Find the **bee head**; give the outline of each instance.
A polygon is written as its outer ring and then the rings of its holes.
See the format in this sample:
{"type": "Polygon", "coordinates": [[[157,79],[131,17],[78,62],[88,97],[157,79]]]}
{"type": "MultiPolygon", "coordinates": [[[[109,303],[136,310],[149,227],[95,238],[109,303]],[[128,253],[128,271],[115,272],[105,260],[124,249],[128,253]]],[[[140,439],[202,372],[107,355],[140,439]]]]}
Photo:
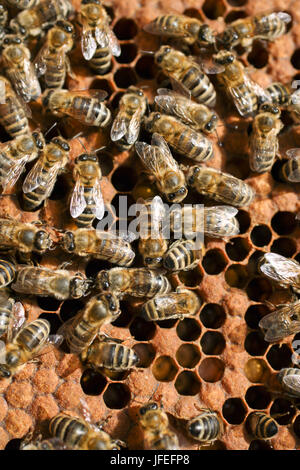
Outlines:
{"type": "Polygon", "coordinates": [[[0,365],[0,377],[3,378],[9,378],[11,377],[11,373],[9,369],[4,365],[0,365]]]}
{"type": "Polygon", "coordinates": [[[204,127],[207,132],[213,132],[216,127],[217,122],[218,118],[216,114],[214,114],[210,117],[212,118],[205,124],[205,127],[204,127]]]}
{"type": "MultiPolygon", "coordinates": [[[[51,40],[51,41],[55,47],[67,46],[67,44],[70,38],[74,39],[75,37],[75,32],[74,28],[72,24],[66,21],[58,21],[55,26],[55,27],[51,29],[49,33],[51,40]]],[[[73,46],[73,42],[72,41],[71,47],[73,46]]]]}
{"type": "Polygon", "coordinates": [[[66,152],[70,151],[70,147],[67,141],[61,137],[54,137],[51,141],[51,142],[59,147],[65,152],[66,152]]]}
{"type": "Polygon", "coordinates": [[[233,63],[235,59],[235,55],[232,53],[228,51],[225,51],[223,50],[213,56],[215,62],[220,65],[229,65],[233,63]]]}
{"type": "Polygon", "coordinates": [[[176,203],[181,202],[186,196],[188,192],[187,188],[184,185],[174,192],[170,193],[166,195],[169,202],[176,203]]]}
{"type": "Polygon", "coordinates": [[[102,290],[106,291],[110,289],[109,274],[110,273],[106,270],[103,270],[99,272],[97,276],[97,281],[98,287],[102,290]]]}
{"type": "Polygon", "coordinates": [[[45,141],[42,133],[40,132],[34,132],[33,131],[32,136],[34,139],[36,147],[40,150],[44,150],[43,149],[45,145],[45,141]]]}
{"type": "Polygon", "coordinates": [[[219,40],[223,47],[228,48],[232,47],[236,44],[239,39],[239,37],[234,28],[229,27],[220,35],[219,40]]]}
{"type": "Polygon", "coordinates": [[[280,111],[279,107],[271,103],[264,103],[260,106],[259,111],[262,112],[267,112],[276,115],[280,115],[280,111]]]}
{"type": "Polygon", "coordinates": [[[187,178],[187,182],[189,185],[193,185],[195,180],[195,178],[199,172],[200,171],[200,167],[196,166],[192,167],[191,167],[188,173],[187,178]]]}
{"type": "Polygon", "coordinates": [[[202,44],[213,44],[215,43],[215,39],[213,33],[213,32],[210,26],[206,24],[203,24],[200,28],[198,34],[198,42],[202,44]]]}
{"type": "Polygon", "coordinates": [[[161,46],[159,50],[156,52],[155,57],[155,62],[160,66],[168,60],[168,58],[172,51],[172,48],[169,46],[161,46]]]}
{"type": "Polygon", "coordinates": [[[83,278],[81,274],[79,272],[78,275],[76,275],[71,279],[70,284],[70,296],[74,299],[80,298],[86,295],[88,291],[89,285],[88,280],[83,278]]]}
{"type": "Polygon", "coordinates": [[[144,119],[144,124],[147,131],[152,132],[152,130],[157,120],[161,119],[161,114],[158,112],[154,112],[144,119]]]}
{"type": "Polygon", "coordinates": [[[56,26],[64,31],[69,35],[71,34],[72,36],[74,33],[74,27],[70,22],[63,20],[56,22],[56,26]]]}
{"type": "Polygon", "coordinates": [[[42,96],[42,102],[43,106],[48,107],[49,103],[51,97],[55,91],[55,89],[46,89],[42,96]]]}
{"type": "Polygon", "coordinates": [[[50,235],[44,230],[39,230],[39,231],[35,233],[34,242],[34,249],[37,251],[42,253],[50,249],[52,245],[52,240],[50,239],[50,235]]]}
{"type": "Polygon", "coordinates": [[[86,154],[82,154],[75,158],[75,164],[82,162],[86,162],[90,161],[93,162],[97,162],[97,156],[94,154],[90,154],[84,153],[86,154]]]}
{"type": "Polygon", "coordinates": [[[73,252],[75,249],[74,235],[73,232],[69,231],[67,231],[64,233],[63,240],[63,246],[65,250],[69,252],[73,252]]]}
{"type": "Polygon", "coordinates": [[[118,300],[114,294],[110,293],[103,293],[98,295],[96,299],[97,300],[93,305],[89,313],[89,316],[93,322],[94,321],[98,322],[104,320],[110,316],[110,313],[113,317],[119,315],[119,304],[118,300]]]}
{"type": "Polygon", "coordinates": [[[139,413],[142,416],[144,416],[147,412],[152,411],[160,409],[159,408],[158,404],[154,402],[150,402],[140,408],[139,413]]]}

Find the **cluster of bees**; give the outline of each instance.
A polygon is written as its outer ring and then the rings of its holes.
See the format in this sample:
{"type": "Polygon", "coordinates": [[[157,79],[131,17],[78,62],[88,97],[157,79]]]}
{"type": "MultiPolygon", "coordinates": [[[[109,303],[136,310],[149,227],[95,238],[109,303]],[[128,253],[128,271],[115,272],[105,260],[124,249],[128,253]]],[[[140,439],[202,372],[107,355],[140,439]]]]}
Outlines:
{"type": "MultiPolygon", "coordinates": [[[[155,63],[169,79],[173,89],[158,88],[152,111],[143,90],[131,85],[123,94],[114,118],[105,101],[107,95],[103,90],[71,91],[64,88],[67,75],[74,77],[68,55],[74,46],[77,26],[80,34],[82,55],[88,66],[99,76],[110,70],[112,56],[120,56],[120,45],[110,26],[110,19],[100,0],[82,0],[80,10],[76,16],[70,0],[7,0],[0,4],[0,37],[4,75],[0,77],[0,123],[11,138],[0,149],[0,183],[3,191],[15,184],[29,162],[35,161],[22,184],[23,209],[30,212],[40,207],[51,194],[58,176],[69,164],[70,142],[59,135],[46,142],[46,132],[30,131],[28,103],[40,99],[44,110],[60,119],[67,116],[86,126],[105,128],[111,124],[110,138],[119,148],[129,150],[133,147],[156,184],[159,195],[149,200],[138,200],[145,207],[140,218],[141,234],[138,245],[144,267],[132,267],[136,254],[131,245],[132,237],[94,229],[91,223],[104,217],[105,206],[101,190],[101,173],[96,150],[76,156],[73,168],[73,186],[69,207],[77,229],[57,232],[58,240],[54,240],[46,227],[5,218],[0,218],[0,247],[12,257],[0,260],[0,336],[7,340],[1,353],[0,378],[10,378],[49,344],[59,347],[64,339],[72,353],[79,356],[84,366],[99,370],[120,371],[133,369],[140,362],[137,353],[117,339],[103,333],[102,326],[114,321],[120,314],[120,299],[127,296],[145,299],[139,315],[148,321],[181,319],[199,312],[201,300],[194,292],[180,287],[174,292],[167,277],[169,273],[192,269],[201,261],[204,251],[204,241],[199,245],[189,235],[197,233],[222,238],[239,234],[238,208],[249,205],[255,197],[253,189],[242,180],[201,164],[213,158],[214,152],[209,135],[217,130],[218,117],[213,108],[218,97],[208,74],[215,74],[218,82],[241,116],[253,118],[250,140],[250,168],[259,174],[270,170],[278,153],[278,134],[283,126],[280,117],[281,108],[288,109],[296,122],[300,122],[300,96],[291,84],[272,83],[266,90],[254,83],[234,50],[237,45],[249,51],[255,39],[271,41],[286,33],[291,17],[285,12],[267,13],[235,21],[219,34],[197,19],[173,14],[158,17],[144,28],[147,32],[161,36],[177,46],[163,45],[154,54],[155,63]],[[60,299],[79,299],[91,294],[83,309],[61,327],[57,335],[50,335],[50,323],[42,318],[26,324],[23,304],[13,296],[12,292],[60,299]],[[43,254],[60,246],[66,253],[83,258],[105,260],[118,266],[98,272],[96,279],[88,279],[81,273],[73,274],[66,269],[52,269],[33,265],[31,257],[33,253],[43,254]],[[162,231],[165,210],[162,198],[171,203],[183,203],[189,188],[224,205],[205,207],[178,206],[171,214],[170,226],[175,240],[169,244],[162,231]],[[32,59],[28,42],[38,37],[42,44],[37,57],[32,59]],[[197,163],[192,166],[179,165],[169,148],[197,163]],[[141,126],[152,135],[151,144],[138,141],[141,126]],[[185,50],[196,45],[200,51],[199,57],[187,55],[185,50]],[[175,234],[183,228],[186,238],[176,239],[175,234]]],[[[51,419],[49,426],[50,439],[24,440],[21,449],[119,449],[122,444],[91,423],[85,411],[83,419],[61,413],[51,419]]],[[[140,423],[144,431],[146,449],[178,449],[177,435],[170,429],[166,412],[156,402],[150,401],[139,408],[140,423]]],[[[266,341],[276,341],[300,330],[300,305],[297,301],[263,318],[260,325],[266,332],[266,341]]],[[[297,262],[269,252],[261,259],[260,272],[284,285],[300,289],[300,267],[297,262]]],[[[188,435],[202,443],[211,443],[225,432],[223,421],[215,410],[204,409],[186,425],[188,435]]],[[[279,430],[274,419],[261,411],[250,414],[249,430],[258,439],[271,439],[279,430]]],[[[290,148],[287,161],[282,163],[280,176],[285,181],[300,182],[300,151],[290,148]]],[[[300,395],[300,373],[298,369],[285,369],[280,372],[279,379],[286,392],[294,396],[300,395]]]]}

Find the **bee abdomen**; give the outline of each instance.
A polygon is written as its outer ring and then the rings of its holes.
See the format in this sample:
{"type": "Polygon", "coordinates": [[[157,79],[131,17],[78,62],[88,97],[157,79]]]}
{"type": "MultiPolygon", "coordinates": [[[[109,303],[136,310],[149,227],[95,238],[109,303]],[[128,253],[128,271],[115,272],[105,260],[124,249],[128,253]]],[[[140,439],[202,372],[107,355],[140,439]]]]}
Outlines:
{"type": "Polygon", "coordinates": [[[55,56],[53,57],[48,57],[47,62],[47,66],[46,71],[44,77],[44,81],[47,89],[48,88],[62,88],[64,84],[66,75],[66,71],[65,66],[59,68],[57,64],[55,56]]]}
{"type": "Polygon", "coordinates": [[[262,412],[254,412],[249,418],[249,423],[252,434],[257,438],[262,439],[269,439],[275,436],[278,431],[278,427],[274,419],[262,412]]]}
{"type": "Polygon", "coordinates": [[[16,272],[16,270],[13,264],[5,260],[0,260],[0,288],[1,288],[9,284],[14,280],[16,272]]]}
{"type": "Polygon", "coordinates": [[[28,120],[23,109],[20,104],[17,97],[12,98],[11,96],[6,96],[6,100],[5,104],[0,104],[0,123],[5,129],[13,138],[30,132],[29,127],[28,120]]]}
{"type": "Polygon", "coordinates": [[[286,86],[279,82],[275,82],[270,85],[270,86],[266,88],[266,90],[271,96],[272,102],[275,104],[281,105],[285,105],[289,103],[290,98],[290,94],[288,89],[286,86]]]}
{"type": "Polygon", "coordinates": [[[83,212],[76,219],[76,225],[79,227],[87,227],[91,226],[95,218],[95,203],[92,196],[93,190],[93,188],[89,186],[85,186],[84,189],[84,197],[86,202],[86,206],[83,212]]]}
{"type": "Polygon", "coordinates": [[[8,299],[4,298],[3,300],[1,297],[0,304],[0,337],[4,335],[6,332],[8,328],[10,321],[11,316],[13,311],[14,301],[13,299],[8,299]]]}
{"type": "Polygon", "coordinates": [[[51,419],[49,426],[49,430],[52,436],[62,439],[65,443],[71,446],[75,446],[79,445],[83,437],[87,434],[88,430],[85,424],[79,420],[62,414],[60,414],[51,419]]]}
{"type": "Polygon", "coordinates": [[[188,240],[184,240],[179,243],[175,242],[170,248],[164,257],[163,263],[165,268],[171,271],[185,270],[193,265],[197,260],[200,261],[201,257],[200,251],[195,248],[193,241],[188,240]]]}
{"type": "Polygon", "coordinates": [[[17,343],[29,351],[33,351],[44,343],[45,343],[49,335],[50,329],[50,324],[47,320],[41,319],[37,319],[26,326],[20,331],[16,338],[17,343]]]}
{"type": "Polygon", "coordinates": [[[195,67],[190,67],[189,69],[182,78],[182,82],[185,87],[189,90],[194,98],[199,102],[209,106],[214,104],[216,97],[216,93],[214,88],[207,76],[195,67]]]}
{"type": "Polygon", "coordinates": [[[188,431],[192,437],[198,440],[203,442],[210,441],[217,439],[221,433],[222,429],[219,419],[215,413],[208,412],[204,412],[204,413],[188,422],[188,431]]]}
{"type": "Polygon", "coordinates": [[[89,63],[92,69],[96,71],[98,74],[102,75],[106,74],[109,70],[111,66],[111,63],[112,55],[110,52],[109,48],[102,48],[98,47],[93,57],[90,61],[89,63]]]}

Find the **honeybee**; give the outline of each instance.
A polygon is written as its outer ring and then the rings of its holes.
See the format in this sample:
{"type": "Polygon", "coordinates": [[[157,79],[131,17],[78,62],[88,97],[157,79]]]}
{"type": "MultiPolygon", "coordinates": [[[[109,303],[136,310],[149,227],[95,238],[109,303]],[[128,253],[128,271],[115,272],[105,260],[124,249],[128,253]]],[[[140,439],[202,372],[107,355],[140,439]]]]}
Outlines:
{"type": "Polygon", "coordinates": [[[80,356],[82,361],[87,367],[91,367],[96,369],[103,368],[115,371],[123,371],[131,369],[137,365],[139,361],[139,357],[134,350],[119,343],[120,342],[110,338],[106,338],[102,335],[101,341],[96,339],[90,346],[83,351],[80,356]]]}
{"type": "Polygon", "coordinates": [[[96,71],[96,73],[102,75],[108,72],[109,68],[110,68],[112,55],[116,56],[120,56],[121,52],[121,48],[115,35],[109,25],[110,19],[104,8],[99,0],[82,0],[80,14],[83,27],[82,31],[81,46],[83,56],[89,63],[92,69],[96,71]]]}
{"type": "Polygon", "coordinates": [[[13,328],[16,328],[24,323],[25,319],[25,311],[23,305],[19,302],[15,302],[15,300],[7,295],[1,293],[0,298],[0,338],[5,334],[9,338],[13,328]]]}
{"type": "Polygon", "coordinates": [[[178,84],[180,88],[184,88],[186,92],[192,95],[196,101],[211,107],[214,106],[216,99],[216,93],[212,84],[206,74],[202,72],[200,65],[191,58],[186,56],[181,52],[174,49],[168,46],[161,46],[159,50],[155,53],[155,61],[162,69],[165,74],[170,77],[174,84],[178,84]]]}
{"type": "Polygon", "coordinates": [[[3,259],[0,259],[0,289],[8,285],[14,280],[16,272],[16,268],[15,265],[8,261],[3,259]]]}
{"type": "Polygon", "coordinates": [[[5,8],[3,4],[0,4],[0,44],[1,44],[3,39],[5,36],[5,28],[7,24],[8,18],[8,12],[6,8],[5,8]]]}
{"type": "Polygon", "coordinates": [[[284,368],[282,369],[281,369],[277,377],[284,390],[288,392],[289,395],[291,395],[299,397],[300,395],[300,369],[294,368],[284,368]]]}
{"type": "Polygon", "coordinates": [[[172,243],[168,250],[165,254],[163,258],[163,265],[167,270],[172,271],[186,271],[192,269],[198,265],[202,258],[204,253],[204,246],[202,242],[199,247],[199,242],[195,242],[194,240],[177,240],[172,243]]]}
{"type": "Polygon", "coordinates": [[[182,39],[186,44],[191,45],[195,43],[200,47],[214,45],[215,43],[215,39],[213,31],[209,25],[203,23],[196,18],[192,18],[184,15],[171,14],[159,16],[142,28],[147,32],[164,37],[172,37],[176,39],[182,39]]]}
{"type": "Polygon", "coordinates": [[[137,139],[140,131],[141,120],[145,113],[147,108],[147,100],[143,92],[138,87],[130,86],[122,97],[119,103],[119,109],[111,127],[111,140],[118,143],[116,144],[122,149],[130,149],[137,139]]]}
{"type": "Polygon", "coordinates": [[[291,93],[291,89],[290,85],[285,85],[279,82],[274,82],[266,88],[267,93],[270,95],[272,103],[282,106],[286,106],[290,103],[291,93]]]}
{"type": "Polygon", "coordinates": [[[225,31],[220,34],[217,39],[218,39],[224,48],[232,48],[239,45],[247,49],[251,48],[253,41],[257,39],[272,41],[286,33],[287,29],[287,24],[291,22],[291,16],[284,12],[275,12],[271,13],[261,13],[252,17],[243,18],[235,21],[226,27],[225,31]]]}
{"type": "Polygon", "coordinates": [[[0,246],[1,250],[17,250],[20,252],[25,254],[35,252],[42,254],[53,247],[53,243],[48,232],[43,229],[38,228],[35,224],[18,222],[13,219],[8,219],[0,218],[0,246]]]}
{"type": "Polygon", "coordinates": [[[199,193],[221,202],[231,204],[237,207],[248,206],[253,200],[255,193],[253,189],[245,182],[231,175],[212,168],[201,166],[194,166],[189,168],[186,177],[187,183],[199,193]]]}
{"type": "Polygon", "coordinates": [[[234,236],[239,234],[239,223],[235,216],[238,211],[236,208],[230,206],[196,207],[188,206],[172,211],[170,215],[170,226],[172,231],[176,233],[183,233],[186,238],[191,238],[198,233],[221,238],[234,236]]]}
{"type": "Polygon", "coordinates": [[[95,97],[92,97],[93,94],[91,90],[86,91],[72,91],[60,89],[46,89],[42,96],[42,105],[50,112],[58,117],[68,116],[87,126],[91,126],[106,127],[109,123],[111,119],[111,112],[102,102],[107,95],[107,93],[101,90],[97,90],[95,97]]]}
{"type": "Polygon", "coordinates": [[[22,442],[20,446],[20,450],[27,451],[52,451],[71,450],[61,439],[54,437],[53,438],[43,439],[45,440],[40,439],[36,439],[31,441],[28,441],[27,439],[22,442]]]}
{"type": "Polygon", "coordinates": [[[37,100],[41,93],[41,88],[32,63],[31,62],[31,54],[29,49],[25,45],[21,38],[15,35],[6,35],[2,44],[3,47],[2,52],[2,61],[5,72],[8,78],[9,79],[18,95],[26,102],[37,100]]]}
{"type": "Polygon", "coordinates": [[[10,141],[2,145],[0,149],[0,184],[2,187],[3,191],[8,188],[14,185],[25,168],[25,164],[37,158],[41,150],[43,150],[45,143],[43,135],[39,132],[34,132],[31,134],[25,135],[21,135],[10,141]]]}
{"type": "Polygon", "coordinates": [[[64,168],[68,162],[70,147],[66,140],[60,137],[54,137],[46,147],[41,156],[27,175],[22,185],[24,206],[25,210],[33,210],[49,197],[52,192],[58,175],[64,168]]]}
{"type": "Polygon", "coordinates": [[[146,200],[138,199],[137,204],[141,205],[139,220],[140,222],[140,238],[138,248],[141,255],[142,255],[144,264],[149,268],[153,268],[160,267],[162,263],[162,257],[167,250],[168,244],[162,232],[162,223],[165,216],[165,209],[162,201],[159,196],[155,196],[152,200],[150,199],[146,200]]]}
{"type": "Polygon", "coordinates": [[[274,162],[279,147],[277,135],[284,126],[280,119],[280,111],[277,106],[269,103],[263,103],[260,107],[258,112],[253,121],[252,133],[250,139],[250,146],[251,150],[250,155],[250,167],[252,171],[260,173],[270,170],[274,162]]]}
{"type": "Polygon", "coordinates": [[[210,140],[208,139],[202,134],[193,130],[187,125],[183,123],[179,120],[172,116],[161,114],[157,112],[154,112],[144,119],[145,128],[148,132],[160,134],[175,151],[187,157],[196,161],[207,161],[213,157],[213,146],[210,140]]]}
{"type": "Polygon", "coordinates": [[[155,178],[158,189],[166,198],[169,202],[180,203],[186,196],[188,191],[185,184],[185,177],[177,162],[173,157],[163,137],[157,133],[152,134],[151,146],[144,142],[138,142],[134,145],[137,153],[148,170],[155,178]]]}
{"type": "Polygon", "coordinates": [[[269,95],[257,84],[251,80],[248,77],[243,64],[238,60],[233,52],[226,51],[222,50],[213,56],[214,62],[218,65],[224,67],[223,71],[219,71],[217,77],[220,83],[225,89],[228,95],[230,95],[240,115],[245,116],[253,115],[257,111],[259,100],[263,101],[270,100],[269,95]]]}
{"type": "Polygon", "coordinates": [[[278,282],[280,286],[287,287],[292,287],[297,293],[300,292],[300,264],[296,260],[292,259],[285,258],[284,256],[274,253],[265,253],[261,258],[259,264],[259,270],[266,276],[270,279],[278,282]]]}
{"type": "Polygon", "coordinates": [[[42,296],[46,297],[50,296],[60,300],[71,299],[78,299],[88,294],[89,282],[81,273],[71,274],[69,271],[61,269],[54,270],[49,268],[32,266],[24,266],[20,265],[18,269],[15,281],[12,285],[12,289],[17,292],[32,295],[42,296]]]}
{"type": "Polygon", "coordinates": [[[27,116],[28,111],[24,107],[19,98],[14,91],[9,81],[4,77],[0,75],[0,79],[1,91],[3,90],[3,96],[1,92],[0,104],[0,124],[12,138],[18,137],[18,136],[26,134],[30,134],[29,124],[27,116]]]}
{"type": "Polygon", "coordinates": [[[265,413],[256,411],[250,414],[248,418],[247,423],[252,434],[256,438],[265,440],[270,439],[275,436],[278,432],[278,427],[276,421],[265,413]]]}
{"type": "Polygon", "coordinates": [[[47,28],[54,25],[58,21],[66,19],[74,12],[74,8],[69,0],[41,0],[36,4],[32,5],[28,8],[18,13],[17,16],[10,21],[10,26],[13,32],[26,36],[38,36],[47,28]]]}
{"type": "Polygon", "coordinates": [[[148,321],[159,321],[179,318],[181,320],[194,315],[198,312],[201,305],[201,302],[199,298],[193,291],[179,287],[178,287],[176,291],[161,295],[158,295],[143,304],[141,311],[141,317],[148,321]]]}
{"type": "Polygon", "coordinates": [[[8,378],[15,374],[20,368],[35,357],[46,344],[49,336],[50,328],[50,324],[47,320],[41,319],[37,319],[21,328],[12,341],[7,343],[4,348],[0,353],[1,357],[0,370],[0,377],[4,378],[8,378]]]}
{"type": "Polygon", "coordinates": [[[94,228],[80,228],[74,231],[65,231],[62,241],[63,248],[69,253],[72,253],[84,257],[92,256],[93,258],[105,260],[109,261],[110,263],[117,264],[121,266],[130,266],[134,260],[135,254],[131,247],[130,243],[120,236],[119,237],[113,233],[92,229],[94,228]]]}
{"type": "Polygon", "coordinates": [[[96,154],[83,154],[75,158],[75,163],[73,171],[73,178],[75,183],[70,202],[70,212],[72,217],[75,218],[78,226],[87,227],[91,225],[95,218],[100,220],[103,218],[105,211],[105,207],[100,184],[102,175],[97,156],[96,154]]]}
{"type": "Polygon", "coordinates": [[[71,68],[70,61],[67,55],[73,47],[75,33],[73,25],[67,21],[58,21],[48,32],[46,41],[35,60],[35,67],[38,75],[43,75],[43,78],[46,88],[62,88],[65,82],[66,75],[68,72],[71,76],[71,68]]]}
{"type": "Polygon", "coordinates": [[[280,176],[283,181],[290,182],[300,182],[300,150],[299,148],[295,148],[293,149],[289,149],[286,153],[287,157],[288,155],[289,160],[282,165],[279,171],[280,176]]]}
{"type": "Polygon", "coordinates": [[[103,270],[98,273],[95,283],[95,287],[101,291],[106,291],[108,290],[113,292],[120,297],[127,295],[135,297],[153,297],[158,294],[164,294],[170,291],[171,287],[169,281],[164,275],[146,268],[131,268],[131,269],[119,267],[116,267],[109,270],[103,270]]]}
{"type": "Polygon", "coordinates": [[[222,436],[224,430],[224,426],[223,422],[219,416],[217,412],[209,409],[202,409],[199,415],[189,420],[187,424],[187,429],[188,433],[192,438],[202,442],[210,443],[222,436]]]}
{"type": "Polygon", "coordinates": [[[265,341],[272,342],[278,341],[286,337],[299,332],[300,330],[300,300],[290,304],[279,305],[276,310],[262,318],[259,323],[259,327],[266,331],[265,334],[265,341]]]}
{"type": "Polygon", "coordinates": [[[66,414],[61,413],[51,418],[49,425],[49,430],[52,436],[60,439],[69,447],[74,450],[120,450],[119,441],[113,440],[106,432],[82,419],[76,417],[72,417],[66,414]]]}
{"type": "Polygon", "coordinates": [[[167,414],[154,402],[149,402],[140,408],[139,411],[140,424],[144,431],[145,445],[145,449],[150,450],[179,450],[179,444],[177,436],[169,428],[169,422],[167,414]]]}
{"type": "Polygon", "coordinates": [[[29,8],[31,8],[36,5],[39,1],[40,0],[6,0],[6,1],[10,6],[18,8],[19,10],[23,10],[29,8]]]}
{"type": "Polygon", "coordinates": [[[187,97],[172,90],[164,89],[157,89],[158,96],[155,97],[155,102],[164,113],[172,115],[178,118],[186,124],[190,126],[197,131],[208,133],[215,131],[218,121],[218,117],[216,113],[203,104],[193,102],[187,97]]]}

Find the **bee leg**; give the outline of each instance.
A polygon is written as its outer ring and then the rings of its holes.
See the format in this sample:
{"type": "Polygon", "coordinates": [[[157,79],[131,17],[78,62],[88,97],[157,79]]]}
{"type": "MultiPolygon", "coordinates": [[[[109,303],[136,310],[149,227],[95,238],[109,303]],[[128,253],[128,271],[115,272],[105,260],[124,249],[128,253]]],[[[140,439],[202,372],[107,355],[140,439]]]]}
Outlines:
{"type": "Polygon", "coordinates": [[[65,269],[73,263],[70,261],[66,261],[62,263],[58,266],[57,270],[58,269],[63,269],[61,270],[65,269]]]}
{"type": "Polygon", "coordinates": [[[72,79],[78,83],[79,83],[71,67],[71,65],[70,61],[68,57],[66,57],[66,69],[67,73],[71,78],[72,79]]]}
{"type": "Polygon", "coordinates": [[[32,260],[31,257],[31,253],[29,253],[19,252],[18,256],[18,260],[19,264],[24,264],[28,265],[35,266],[38,264],[32,260]]]}

